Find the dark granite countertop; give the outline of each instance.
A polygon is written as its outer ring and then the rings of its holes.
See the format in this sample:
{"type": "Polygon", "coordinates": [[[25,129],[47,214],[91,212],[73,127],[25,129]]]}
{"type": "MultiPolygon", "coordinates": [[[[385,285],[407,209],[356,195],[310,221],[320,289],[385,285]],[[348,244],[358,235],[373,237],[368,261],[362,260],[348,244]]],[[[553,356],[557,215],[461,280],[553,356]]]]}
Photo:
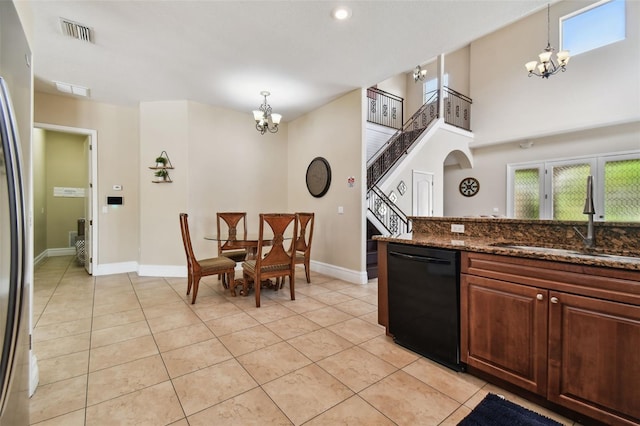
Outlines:
{"type": "Polygon", "coordinates": [[[594,266],[640,271],[640,256],[633,252],[621,251],[606,251],[598,249],[583,249],[567,248],[560,246],[538,247],[533,244],[519,243],[515,241],[506,241],[495,238],[459,236],[459,238],[418,233],[413,232],[396,236],[389,236],[379,235],[374,237],[375,240],[413,245],[434,247],[464,251],[486,253],[518,257],[532,258],[594,266]]]}

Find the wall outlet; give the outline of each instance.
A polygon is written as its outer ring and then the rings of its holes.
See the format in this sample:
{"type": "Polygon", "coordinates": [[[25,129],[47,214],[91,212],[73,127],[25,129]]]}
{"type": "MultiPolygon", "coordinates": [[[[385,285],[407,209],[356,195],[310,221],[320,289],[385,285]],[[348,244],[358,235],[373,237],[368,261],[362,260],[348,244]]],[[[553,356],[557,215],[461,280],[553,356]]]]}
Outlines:
{"type": "Polygon", "coordinates": [[[464,233],[464,225],[462,224],[451,224],[451,232],[458,233],[464,233]]]}

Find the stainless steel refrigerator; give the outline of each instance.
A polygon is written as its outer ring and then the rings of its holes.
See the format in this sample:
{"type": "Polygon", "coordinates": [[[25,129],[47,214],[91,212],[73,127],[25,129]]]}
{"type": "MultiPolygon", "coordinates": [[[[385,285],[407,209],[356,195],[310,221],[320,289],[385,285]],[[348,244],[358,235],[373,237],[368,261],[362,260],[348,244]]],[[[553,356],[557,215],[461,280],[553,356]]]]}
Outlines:
{"type": "Polygon", "coordinates": [[[1,141],[0,158],[0,338],[2,342],[2,353],[0,359],[0,424],[16,424],[15,411],[16,407],[12,401],[16,398],[24,398],[24,371],[26,364],[22,339],[29,338],[19,331],[24,330],[26,316],[24,276],[25,272],[25,219],[19,143],[10,95],[4,78],[0,77],[0,137],[1,141]]]}
{"type": "Polygon", "coordinates": [[[32,81],[30,66],[31,56],[20,20],[13,1],[0,1],[0,345],[0,426],[29,425],[29,317],[30,301],[28,271],[30,247],[25,216],[25,203],[28,198],[29,164],[21,162],[21,149],[30,153],[32,81]]]}

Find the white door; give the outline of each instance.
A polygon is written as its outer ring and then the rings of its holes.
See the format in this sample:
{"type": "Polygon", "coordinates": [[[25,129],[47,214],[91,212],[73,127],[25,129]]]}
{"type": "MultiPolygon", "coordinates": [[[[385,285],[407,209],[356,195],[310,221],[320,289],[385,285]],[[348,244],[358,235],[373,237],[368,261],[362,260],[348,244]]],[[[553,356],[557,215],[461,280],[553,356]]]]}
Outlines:
{"type": "Polygon", "coordinates": [[[413,209],[412,214],[415,216],[433,216],[433,182],[434,174],[432,173],[416,171],[414,169],[412,182],[413,190],[413,203],[412,201],[413,209]]]}

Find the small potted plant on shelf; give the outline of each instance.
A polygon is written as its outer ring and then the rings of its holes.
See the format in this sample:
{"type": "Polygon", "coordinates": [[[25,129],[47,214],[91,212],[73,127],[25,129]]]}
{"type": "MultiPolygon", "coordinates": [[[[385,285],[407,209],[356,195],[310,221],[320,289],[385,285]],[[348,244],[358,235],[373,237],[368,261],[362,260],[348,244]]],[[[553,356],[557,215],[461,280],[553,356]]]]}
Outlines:
{"type": "Polygon", "coordinates": [[[157,179],[155,180],[159,181],[163,181],[167,180],[168,176],[168,171],[164,169],[159,169],[161,170],[158,170],[154,173],[157,179]]]}
{"type": "Polygon", "coordinates": [[[165,167],[167,162],[167,158],[160,156],[156,158],[156,167],[165,167]]]}

